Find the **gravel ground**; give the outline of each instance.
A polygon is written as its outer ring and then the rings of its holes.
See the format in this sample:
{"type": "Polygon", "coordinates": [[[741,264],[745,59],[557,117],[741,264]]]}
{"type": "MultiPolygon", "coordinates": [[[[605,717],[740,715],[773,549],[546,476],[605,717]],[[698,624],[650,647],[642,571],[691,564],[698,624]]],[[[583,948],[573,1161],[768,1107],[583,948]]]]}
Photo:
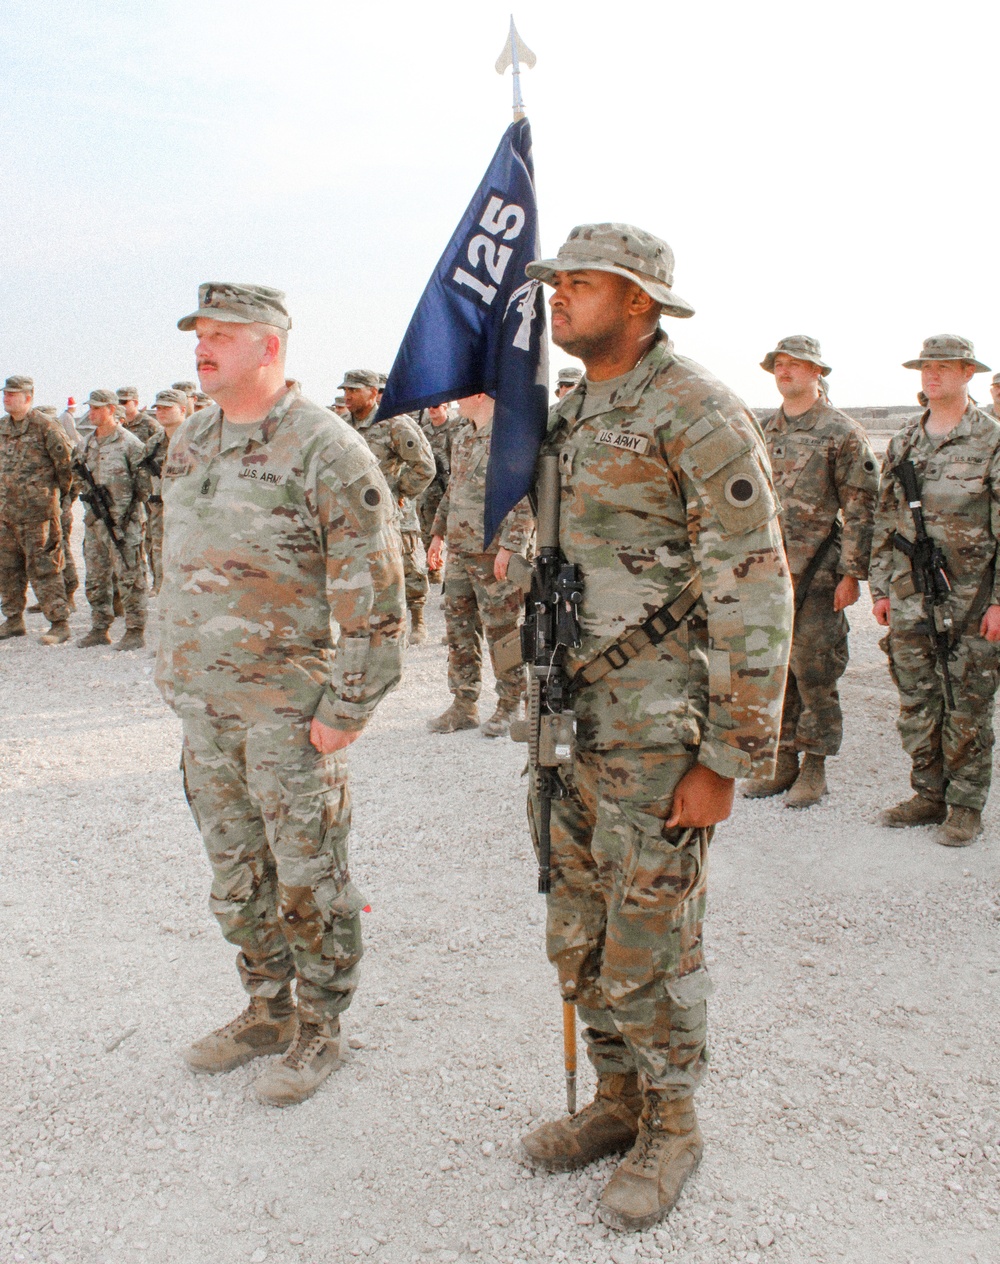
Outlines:
{"type": "Polygon", "coordinates": [[[341,1261],[620,1264],[635,1262],[1000,1262],[997,812],[987,809],[985,837],[967,851],[940,848],[927,830],[892,832],[872,824],[879,806],[907,794],[906,766],[894,730],[895,701],[865,605],[855,617],[854,658],[843,688],[848,719],[845,751],[830,767],[831,796],[806,814],[788,812],[780,801],[742,802],[715,842],[706,945],[718,989],[711,1005],[712,1069],[698,1100],[707,1156],[667,1225],[638,1236],[610,1235],[593,1213],[610,1161],[570,1176],[532,1175],[516,1162],[517,1139],[533,1122],[559,1114],[563,1100],[559,998],[543,952],[543,912],[523,818],[522,748],[470,734],[429,737],[423,723],[447,705],[441,615],[432,597],[430,643],[410,654],[405,681],[351,753],[355,806],[353,873],[370,900],[364,982],[345,1023],[346,1062],[311,1101],[285,1112],[264,1107],[252,1096],[253,1065],[211,1080],[187,1073],[178,1051],[243,1007],[232,954],[207,910],[208,869],[177,778],[179,727],[151,686],[152,655],[38,645],[43,619],[31,617],[29,638],[0,646],[3,903],[10,955],[0,983],[0,1260],[286,1264],[341,1261]]]}

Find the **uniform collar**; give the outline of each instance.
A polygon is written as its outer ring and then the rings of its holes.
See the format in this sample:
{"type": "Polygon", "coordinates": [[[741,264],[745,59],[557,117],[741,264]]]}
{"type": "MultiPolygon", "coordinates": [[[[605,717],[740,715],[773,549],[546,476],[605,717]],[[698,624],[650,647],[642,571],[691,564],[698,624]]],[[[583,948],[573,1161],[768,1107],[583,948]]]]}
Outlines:
{"type": "Polygon", "coordinates": [[[821,396],[813,406],[804,413],[792,418],[786,416],[783,405],[779,408],[776,418],[785,429],[796,430],[804,430],[813,429],[826,407],[825,402],[821,396]]]}
{"type": "Polygon", "coordinates": [[[367,415],[353,423],[356,430],[367,429],[373,422],[379,407],[378,401],[376,401],[367,415]]]}
{"type": "MultiPolygon", "coordinates": [[[[244,446],[254,441],[266,444],[270,442],[293,405],[300,396],[300,388],[298,382],[288,381],[286,391],[273,406],[262,422],[246,427],[246,438],[241,441],[241,437],[237,434],[234,441],[227,445],[226,451],[232,447],[244,446]]],[[[220,427],[220,442],[221,444],[222,422],[226,419],[220,408],[218,423],[220,427]]]]}
{"type": "Polygon", "coordinates": [[[921,415],[919,425],[924,438],[938,450],[953,441],[962,438],[971,436],[980,418],[980,409],[970,400],[968,406],[959,422],[946,434],[941,436],[930,434],[926,428],[926,422],[930,414],[929,408],[921,415]]]}
{"type": "MultiPolygon", "coordinates": [[[[664,330],[659,328],[653,345],[623,381],[610,401],[610,407],[617,409],[633,409],[637,407],[647,386],[657,372],[671,363],[675,358],[673,344],[664,330]]],[[[586,378],[579,385],[565,396],[555,407],[553,415],[553,426],[562,421],[575,421],[579,415],[585,396],[586,378]]]]}

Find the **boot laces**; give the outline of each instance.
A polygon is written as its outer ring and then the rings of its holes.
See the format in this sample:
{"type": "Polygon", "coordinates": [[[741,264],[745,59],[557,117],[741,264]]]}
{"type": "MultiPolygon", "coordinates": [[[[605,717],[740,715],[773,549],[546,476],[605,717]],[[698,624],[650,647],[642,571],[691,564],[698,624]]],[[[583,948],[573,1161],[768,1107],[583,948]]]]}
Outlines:
{"type": "Polygon", "coordinates": [[[282,1060],[289,1067],[296,1070],[300,1069],[310,1060],[312,1056],[321,1052],[327,1039],[318,1025],[305,1023],[301,1023],[294,1043],[285,1054],[282,1060]]]}

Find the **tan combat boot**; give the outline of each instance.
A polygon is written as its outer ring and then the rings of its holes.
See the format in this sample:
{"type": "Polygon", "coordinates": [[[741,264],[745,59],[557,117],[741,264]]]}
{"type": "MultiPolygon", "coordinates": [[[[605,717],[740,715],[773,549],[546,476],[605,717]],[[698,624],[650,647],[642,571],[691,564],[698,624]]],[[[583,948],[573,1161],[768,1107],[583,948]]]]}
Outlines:
{"type": "Polygon", "coordinates": [[[807,808],[817,803],[828,792],[825,776],[825,757],[807,753],[804,757],[800,771],[785,800],[785,807],[796,809],[807,808]]]}
{"type": "Polygon", "coordinates": [[[52,622],[49,628],[40,638],[40,642],[45,645],[51,645],[62,644],[70,640],[70,629],[68,621],[64,620],[60,620],[52,622]]]}
{"type": "Polygon", "coordinates": [[[943,801],[932,800],[918,793],[909,799],[883,811],[879,817],[879,823],[890,828],[901,828],[931,824],[941,824],[946,820],[947,806],[943,801]]]}
{"type": "Polygon", "coordinates": [[[93,627],[89,633],[77,642],[78,647],[83,648],[88,648],[109,645],[111,644],[110,636],[108,628],[101,628],[93,627]]]}
{"type": "Polygon", "coordinates": [[[289,991],[275,999],[252,997],[246,1009],[234,1020],[192,1044],[183,1055],[188,1066],[195,1072],[213,1074],[232,1070],[256,1058],[285,1052],[294,1038],[296,1027],[295,1007],[289,991]]]}
{"type": "Polygon", "coordinates": [[[521,1142],[522,1157],[531,1165],[552,1172],[572,1171],[606,1155],[623,1153],[633,1145],[637,1135],[643,1101],[635,1072],[599,1075],[596,1095],[593,1101],[576,1114],[543,1125],[526,1135],[521,1142]]]}
{"type": "Polygon", "coordinates": [[[121,639],[116,643],[114,647],[116,651],[129,651],[143,649],[145,644],[143,629],[140,628],[136,629],[127,629],[121,639]]]}
{"type": "Polygon", "coordinates": [[[424,605],[410,606],[411,625],[408,640],[409,645],[421,645],[427,640],[427,628],[424,616],[424,605]]]}
{"type": "Polygon", "coordinates": [[[26,629],[23,616],[18,616],[11,618],[7,618],[0,627],[0,640],[9,639],[26,635],[26,629]]]}
{"type": "Polygon", "coordinates": [[[793,785],[799,774],[799,763],[797,751],[779,748],[776,764],[775,777],[768,779],[754,779],[747,782],[742,789],[742,797],[752,799],[770,797],[782,793],[793,785]]]}
{"type": "Polygon", "coordinates": [[[427,722],[428,730],[434,733],[450,733],[478,727],[479,723],[478,707],[475,701],[470,701],[456,698],[448,709],[441,715],[427,722]]]}
{"type": "Polygon", "coordinates": [[[946,822],[936,836],[936,841],[942,845],[954,847],[968,846],[982,831],[981,814],[979,810],[957,805],[949,805],[946,822]]]}
{"type": "Polygon", "coordinates": [[[654,1093],[647,1092],[637,1140],[616,1171],[602,1194],[597,1210],[601,1220],[613,1228],[626,1231],[642,1231],[661,1221],[674,1207],[689,1176],[695,1171],[702,1156],[703,1144],[691,1097],[667,1101],[654,1093]]]}
{"type": "Polygon", "coordinates": [[[479,727],[484,737],[497,738],[509,735],[511,722],[517,713],[517,704],[499,702],[492,716],[479,727]]]}
{"type": "Polygon", "coordinates": [[[339,1020],[335,1019],[322,1024],[299,1023],[294,1040],[281,1060],[267,1069],[254,1083],[255,1092],[263,1102],[280,1107],[299,1103],[310,1097],[339,1063],[339,1020]]]}

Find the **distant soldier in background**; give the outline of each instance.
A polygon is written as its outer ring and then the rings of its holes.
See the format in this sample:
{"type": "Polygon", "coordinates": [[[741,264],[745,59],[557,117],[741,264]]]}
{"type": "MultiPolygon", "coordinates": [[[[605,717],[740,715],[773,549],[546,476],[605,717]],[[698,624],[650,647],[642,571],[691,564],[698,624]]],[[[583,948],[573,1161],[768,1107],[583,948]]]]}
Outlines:
{"type": "MultiPolygon", "coordinates": [[[[60,523],[62,538],[64,561],[63,578],[67,609],[70,613],[76,610],[75,593],[79,587],[79,578],[71,547],[71,538],[73,523],[73,506],[78,492],[74,483],[67,494],[60,494],[60,523]]],[[[59,420],[58,409],[54,406],[37,406],[36,411],[53,420],[59,420]]],[[[41,613],[43,607],[39,604],[29,607],[29,613],[41,613]]]]}
{"type": "Polygon", "coordinates": [[[72,449],[76,447],[80,440],[80,435],[76,425],[76,419],[74,410],[75,402],[74,397],[69,397],[66,409],[58,415],[58,419],[66,434],[72,449]]]}
{"type": "Polygon", "coordinates": [[[919,357],[903,367],[919,369],[929,408],[893,435],[886,454],[875,523],[870,582],[874,617],[889,633],[881,640],[901,702],[897,727],[910,762],[913,797],[882,812],[881,823],[894,828],[941,823],[936,841],[947,846],[967,846],[981,831],[981,816],[991,782],[994,739],[993,712],[1000,671],[1000,575],[996,565],[1000,533],[1000,425],[970,400],[967,389],[974,374],[990,370],[975,358],[972,341],[948,334],[926,338],[919,357]],[[898,468],[905,461],[912,462],[926,533],[941,552],[947,581],[941,611],[930,611],[909,554],[918,535],[915,517],[898,468]],[[930,615],[940,613],[947,638],[947,663],[942,663],[932,643],[930,615]]]}
{"type": "Polygon", "coordinates": [[[196,411],[197,405],[197,400],[201,393],[198,384],[188,380],[172,383],[171,389],[184,393],[186,397],[186,415],[191,416],[196,411]]]}
{"type": "Polygon", "coordinates": [[[521,501],[504,520],[489,547],[484,548],[486,473],[491,444],[494,401],[484,393],[458,401],[464,423],[457,430],[452,445],[451,477],[436,514],[428,560],[431,569],[440,569],[443,546],[446,542],[445,607],[449,651],[448,684],[454,698],[450,708],[427,724],[432,733],[451,733],[479,725],[478,700],[481,690],[482,642],[484,634],[494,666],[498,699],[494,714],[480,727],[484,737],[505,737],[518,710],[525,686],[524,670],[519,666],[502,673],[496,670],[495,647],[516,628],[523,604],[523,592],[506,578],[509,561],[514,553],[530,556],[535,524],[527,500],[521,501]]]}
{"type": "Polygon", "coordinates": [[[557,400],[561,399],[577,386],[583,375],[581,369],[570,366],[558,370],[555,392],[557,400]]]}
{"type": "Polygon", "coordinates": [[[775,485],[782,508],[780,522],[795,593],[795,622],[775,776],[749,782],[742,793],[749,798],[767,797],[789,790],[786,807],[810,808],[826,793],[825,759],[839,753],[844,722],[836,683],[847,667],[849,626],[844,610],[859,600],[860,581],[867,580],[879,467],[863,427],[830,404],[823,384],[831,369],[822,359],[818,340],[801,334],[782,339],[760,364],[773,375],[784,404],[763,426],[775,485]]]}
{"type": "Polygon", "coordinates": [[[93,390],[89,397],[90,416],[96,429],[77,452],[80,494],[88,503],[85,521],[84,557],[86,568],[86,596],[91,608],[92,630],[77,643],[82,649],[110,644],[109,630],[114,621],[113,578],[117,579],[126,621],[126,632],[114,647],[120,651],[143,649],[147,610],[147,587],[142,548],[143,506],[150,492],[150,474],[146,465],[144,444],[119,423],[117,395],[111,390],[93,390]],[[103,514],[94,507],[95,495],[106,501],[103,514]],[[88,471],[98,491],[94,493],[84,471],[88,471]],[[113,535],[103,515],[108,515],[113,535]]]}
{"type": "Polygon", "coordinates": [[[155,419],[148,411],[140,409],[138,388],[133,386],[117,388],[116,395],[119,403],[124,411],[124,416],[120,424],[145,445],[159,428],[155,419]]]}
{"type": "Polygon", "coordinates": [[[985,407],[982,411],[987,415],[995,419],[1000,419],[1000,385],[1000,372],[993,375],[990,389],[992,404],[985,407]]]}
{"type": "MultiPolygon", "coordinates": [[[[425,548],[429,550],[433,533],[433,524],[438,507],[447,488],[450,475],[451,446],[457,427],[457,419],[453,421],[447,402],[420,411],[417,420],[431,447],[435,463],[435,474],[431,482],[419,498],[417,505],[422,540],[425,548]]],[[[428,579],[430,584],[440,584],[442,580],[442,570],[431,566],[428,558],[428,579]]]]}
{"type": "Polygon", "coordinates": [[[365,440],[378,461],[397,505],[402,543],[406,599],[411,621],[409,641],[417,646],[427,639],[424,609],[428,588],[426,553],[420,533],[415,501],[433,479],[435,471],[433,452],[418,424],[407,414],[375,422],[381,381],[384,386],[384,376],[368,370],[353,370],[346,373],[340,387],[351,415],[351,425],[365,440]]]}
{"type": "Polygon", "coordinates": [[[71,453],[66,436],[58,421],[33,408],[34,384],[30,376],[8,376],[3,388],[4,414],[0,419],[0,603],[5,621],[0,627],[0,640],[26,635],[24,615],[29,580],[51,628],[41,637],[42,644],[61,644],[69,639],[68,611],[63,576],[65,558],[61,527],[61,497],[69,497],[72,484],[71,453]]]}
{"type": "Polygon", "coordinates": [[[152,590],[154,596],[159,592],[162,580],[163,510],[162,493],[162,468],[167,459],[169,442],[187,416],[187,397],[184,392],[172,388],[158,392],[155,399],[156,431],[145,444],[145,457],[151,478],[151,492],[148,503],[148,523],[149,557],[153,581],[152,590]]]}

